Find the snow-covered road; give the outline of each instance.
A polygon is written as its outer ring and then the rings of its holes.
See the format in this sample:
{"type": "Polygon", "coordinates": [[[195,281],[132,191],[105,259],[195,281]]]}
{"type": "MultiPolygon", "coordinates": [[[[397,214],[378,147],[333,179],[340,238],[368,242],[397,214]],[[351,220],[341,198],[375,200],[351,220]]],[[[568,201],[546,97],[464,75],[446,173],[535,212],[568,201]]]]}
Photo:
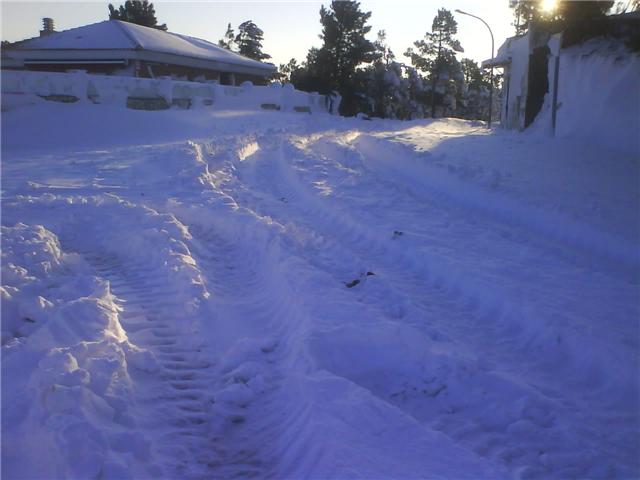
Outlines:
{"type": "Polygon", "coordinates": [[[43,105],[3,113],[2,190],[2,473],[9,478],[627,478],[640,476],[639,449],[640,190],[638,158],[564,140],[497,131],[459,120],[390,122],[279,114],[109,111],[87,106],[83,118],[69,106],[43,105]],[[32,144],[43,125],[35,116],[61,120],[44,135],[49,144],[32,144]],[[99,132],[94,129],[99,114],[107,118],[99,132]]]}

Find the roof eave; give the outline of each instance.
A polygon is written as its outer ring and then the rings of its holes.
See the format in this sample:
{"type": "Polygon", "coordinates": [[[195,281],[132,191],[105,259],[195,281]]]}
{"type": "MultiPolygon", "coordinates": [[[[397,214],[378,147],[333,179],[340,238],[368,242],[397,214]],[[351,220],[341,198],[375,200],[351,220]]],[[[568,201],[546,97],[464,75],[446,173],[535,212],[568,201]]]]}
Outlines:
{"type": "Polygon", "coordinates": [[[481,64],[481,65],[483,69],[490,68],[498,68],[508,66],[511,62],[511,58],[509,57],[507,58],[494,58],[486,60],[484,60],[481,64]]]}
{"type": "Polygon", "coordinates": [[[222,72],[245,74],[266,77],[276,72],[277,68],[271,64],[260,64],[260,66],[244,65],[221,61],[148,50],[130,49],[32,49],[11,50],[11,57],[22,60],[45,60],[49,59],[62,60],[70,60],[86,59],[99,60],[103,59],[108,60],[120,59],[127,60],[138,60],[178,65],[222,72]]]}

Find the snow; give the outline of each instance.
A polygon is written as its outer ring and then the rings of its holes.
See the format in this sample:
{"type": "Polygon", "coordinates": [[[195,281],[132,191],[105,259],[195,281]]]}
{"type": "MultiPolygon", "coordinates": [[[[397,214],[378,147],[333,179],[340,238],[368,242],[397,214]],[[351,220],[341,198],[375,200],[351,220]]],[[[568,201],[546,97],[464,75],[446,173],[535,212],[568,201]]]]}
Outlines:
{"type": "Polygon", "coordinates": [[[596,139],[610,149],[640,155],[640,91],[637,80],[640,76],[640,54],[630,52],[622,42],[606,42],[596,39],[579,46],[561,51],[560,64],[558,101],[560,105],[557,114],[557,135],[561,137],[572,137],[585,141],[596,139]]]}
{"type": "Polygon", "coordinates": [[[622,41],[598,38],[566,49],[560,49],[561,34],[553,35],[548,44],[551,50],[548,76],[550,91],[545,97],[543,105],[530,129],[552,133],[552,91],[554,83],[556,57],[559,57],[559,66],[556,128],[555,135],[560,138],[572,138],[579,141],[598,144],[607,149],[640,156],[640,141],[637,134],[640,130],[640,90],[637,86],[637,79],[640,74],[640,55],[630,50],[622,41]]]}
{"type": "Polygon", "coordinates": [[[506,127],[511,128],[524,129],[524,113],[526,105],[526,96],[521,93],[527,91],[528,77],[528,67],[531,38],[529,34],[521,37],[513,37],[508,39],[499,49],[496,57],[499,62],[508,62],[508,77],[505,81],[505,87],[506,91],[502,94],[508,98],[503,98],[501,118],[506,127]],[[506,80],[508,80],[508,90],[507,88],[506,80]],[[506,110],[508,104],[508,113],[506,110]]]}
{"type": "Polygon", "coordinates": [[[622,150],[569,138],[551,138],[542,132],[487,131],[482,124],[458,120],[364,121],[326,115],[205,109],[147,112],[102,105],[53,103],[18,94],[2,100],[2,474],[8,478],[473,478],[632,478],[640,475],[639,446],[640,190],[638,157],[622,150]]]}
{"type": "MultiPolygon", "coordinates": [[[[556,71],[556,60],[558,60],[558,85],[555,135],[560,138],[569,138],[628,154],[640,155],[640,90],[637,85],[640,74],[640,55],[620,40],[601,37],[567,48],[561,48],[562,34],[550,35],[546,45],[549,49],[548,64],[548,90],[541,109],[528,129],[553,134],[552,117],[553,93],[556,71]]],[[[524,130],[524,116],[526,97],[522,93],[527,90],[529,62],[529,53],[536,38],[528,35],[510,38],[501,46],[494,62],[505,66],[509,82],[504,84],[501,119],[505,127],[524,130]]]]}
{"type": "Polygon", "coordinates": [[[223,62],[231,64],[249,66],[270,72],[274,70],[273,65],[253,60],[225,49],[205,40],[160,30],[117,20],[109,20],[101,22],[83,26],[37,38],[30,39],[23,42],[17,47],[21,50],[47,50],[51,49],[62,50],[98,50],[102,49],[133,50],[141,49],[150,51],[223,62]]]}
{"type": "Polygon", "coordinates": [[[210,107],[220,110],[258,110],[265,109],[289,111],[299,111],[303,113],[336,113],[341,99],[333,94],[333,108],[329,108],[325,96],[314,92],[304,92],[295,90],[291,84],[280,85],[255,86],[250,82],[245,82],[239,87],[208,83],[177,81],[170,78],[154,79],[88,74],[83,70],[68,73],[23,71],[5,71],[2,76],[2,110],[6,111],[25,105],[34,105],[42,101],[41,97],[58,96],[71,96],[75,102],[125,108],[129,98],[164,99],[168,108],[175,101],[181,101],[184,109],[194,109],[210,107]]]}

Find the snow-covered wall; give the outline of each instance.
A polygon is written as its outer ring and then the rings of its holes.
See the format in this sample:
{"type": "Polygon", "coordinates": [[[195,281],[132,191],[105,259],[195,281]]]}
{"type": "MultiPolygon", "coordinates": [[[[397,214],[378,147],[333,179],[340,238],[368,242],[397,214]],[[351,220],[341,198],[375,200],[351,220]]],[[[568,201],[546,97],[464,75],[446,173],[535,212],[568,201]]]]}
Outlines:
{"type": "Polygon", "coordinates": [[[581,138],[591,142],[599,143],[617,150],[640,155],[640,54],[629,51],[623,44],[599,40],[594,40],[581,45],[561,51],[558,84],[558,104],[555,136],[581,138]]]}
{"type": "Polygon", "coordinates": [[[555,62],[559,57],[557,104],[555,136],[563,138],[569,137],[604,146],[620,152],[640,155],[640,54],[629,51],[622,43],[616,41],[597,39],[566,49],[560,49],[560,39],[557,34],[551,38],[548,44],[550,51],[548,71],[549,91],[545,97],[543,106],[530,128],[553,135],[552,115],[553,95],[555,76],[555,62]]]}
{"type": "Polygon", "coordinates": [[[528,74],[528,68],[530,44],[530,37],[528,36],[510,38],[500,49],[498,53],[498,57],[502,56],[510,59],[509,67],[504,70],[508,78],[505,78],[503,94],[507,100],[502,102],[501,118],[503,125],[510,129],[524,129],[524,113],[526,102],[526,96],[523,92],[527,92],[528,74]]]}
{"type": "Polygon", "coordinates": [[[168,105],[175,103],[192,108],[203,106],[212,106],[217,109],[268,109],[317,113],[325,112],[336,113],[340,101],[334,98],[333,109],[323,94],[296,91],[291,84],[282,85],[277,83],[267,86],[254,86],[248,81],[237,87],[208,83],[177,81],[167,78],[150,79],[120,76],[94,75],[80,71],[64,73],[20,71],[2,71],[2,94],[33,94],[46,97],[66,98],[71,101],[91,102],[101,104],[126,106],[128,99],[164,99],[168,105]]]}

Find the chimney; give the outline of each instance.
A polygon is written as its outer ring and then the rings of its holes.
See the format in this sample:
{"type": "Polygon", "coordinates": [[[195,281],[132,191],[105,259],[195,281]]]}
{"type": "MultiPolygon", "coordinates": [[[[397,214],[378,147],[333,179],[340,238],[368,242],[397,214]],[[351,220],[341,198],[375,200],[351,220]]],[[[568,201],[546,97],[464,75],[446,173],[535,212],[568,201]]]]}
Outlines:
{"type": "Polygon", "coordinates": [[[43,28],[40,32],[40,37],[46,36],[52,33],[55,33],[54,26],[54,22],[52,18],[43,18],[43,28]]]}

